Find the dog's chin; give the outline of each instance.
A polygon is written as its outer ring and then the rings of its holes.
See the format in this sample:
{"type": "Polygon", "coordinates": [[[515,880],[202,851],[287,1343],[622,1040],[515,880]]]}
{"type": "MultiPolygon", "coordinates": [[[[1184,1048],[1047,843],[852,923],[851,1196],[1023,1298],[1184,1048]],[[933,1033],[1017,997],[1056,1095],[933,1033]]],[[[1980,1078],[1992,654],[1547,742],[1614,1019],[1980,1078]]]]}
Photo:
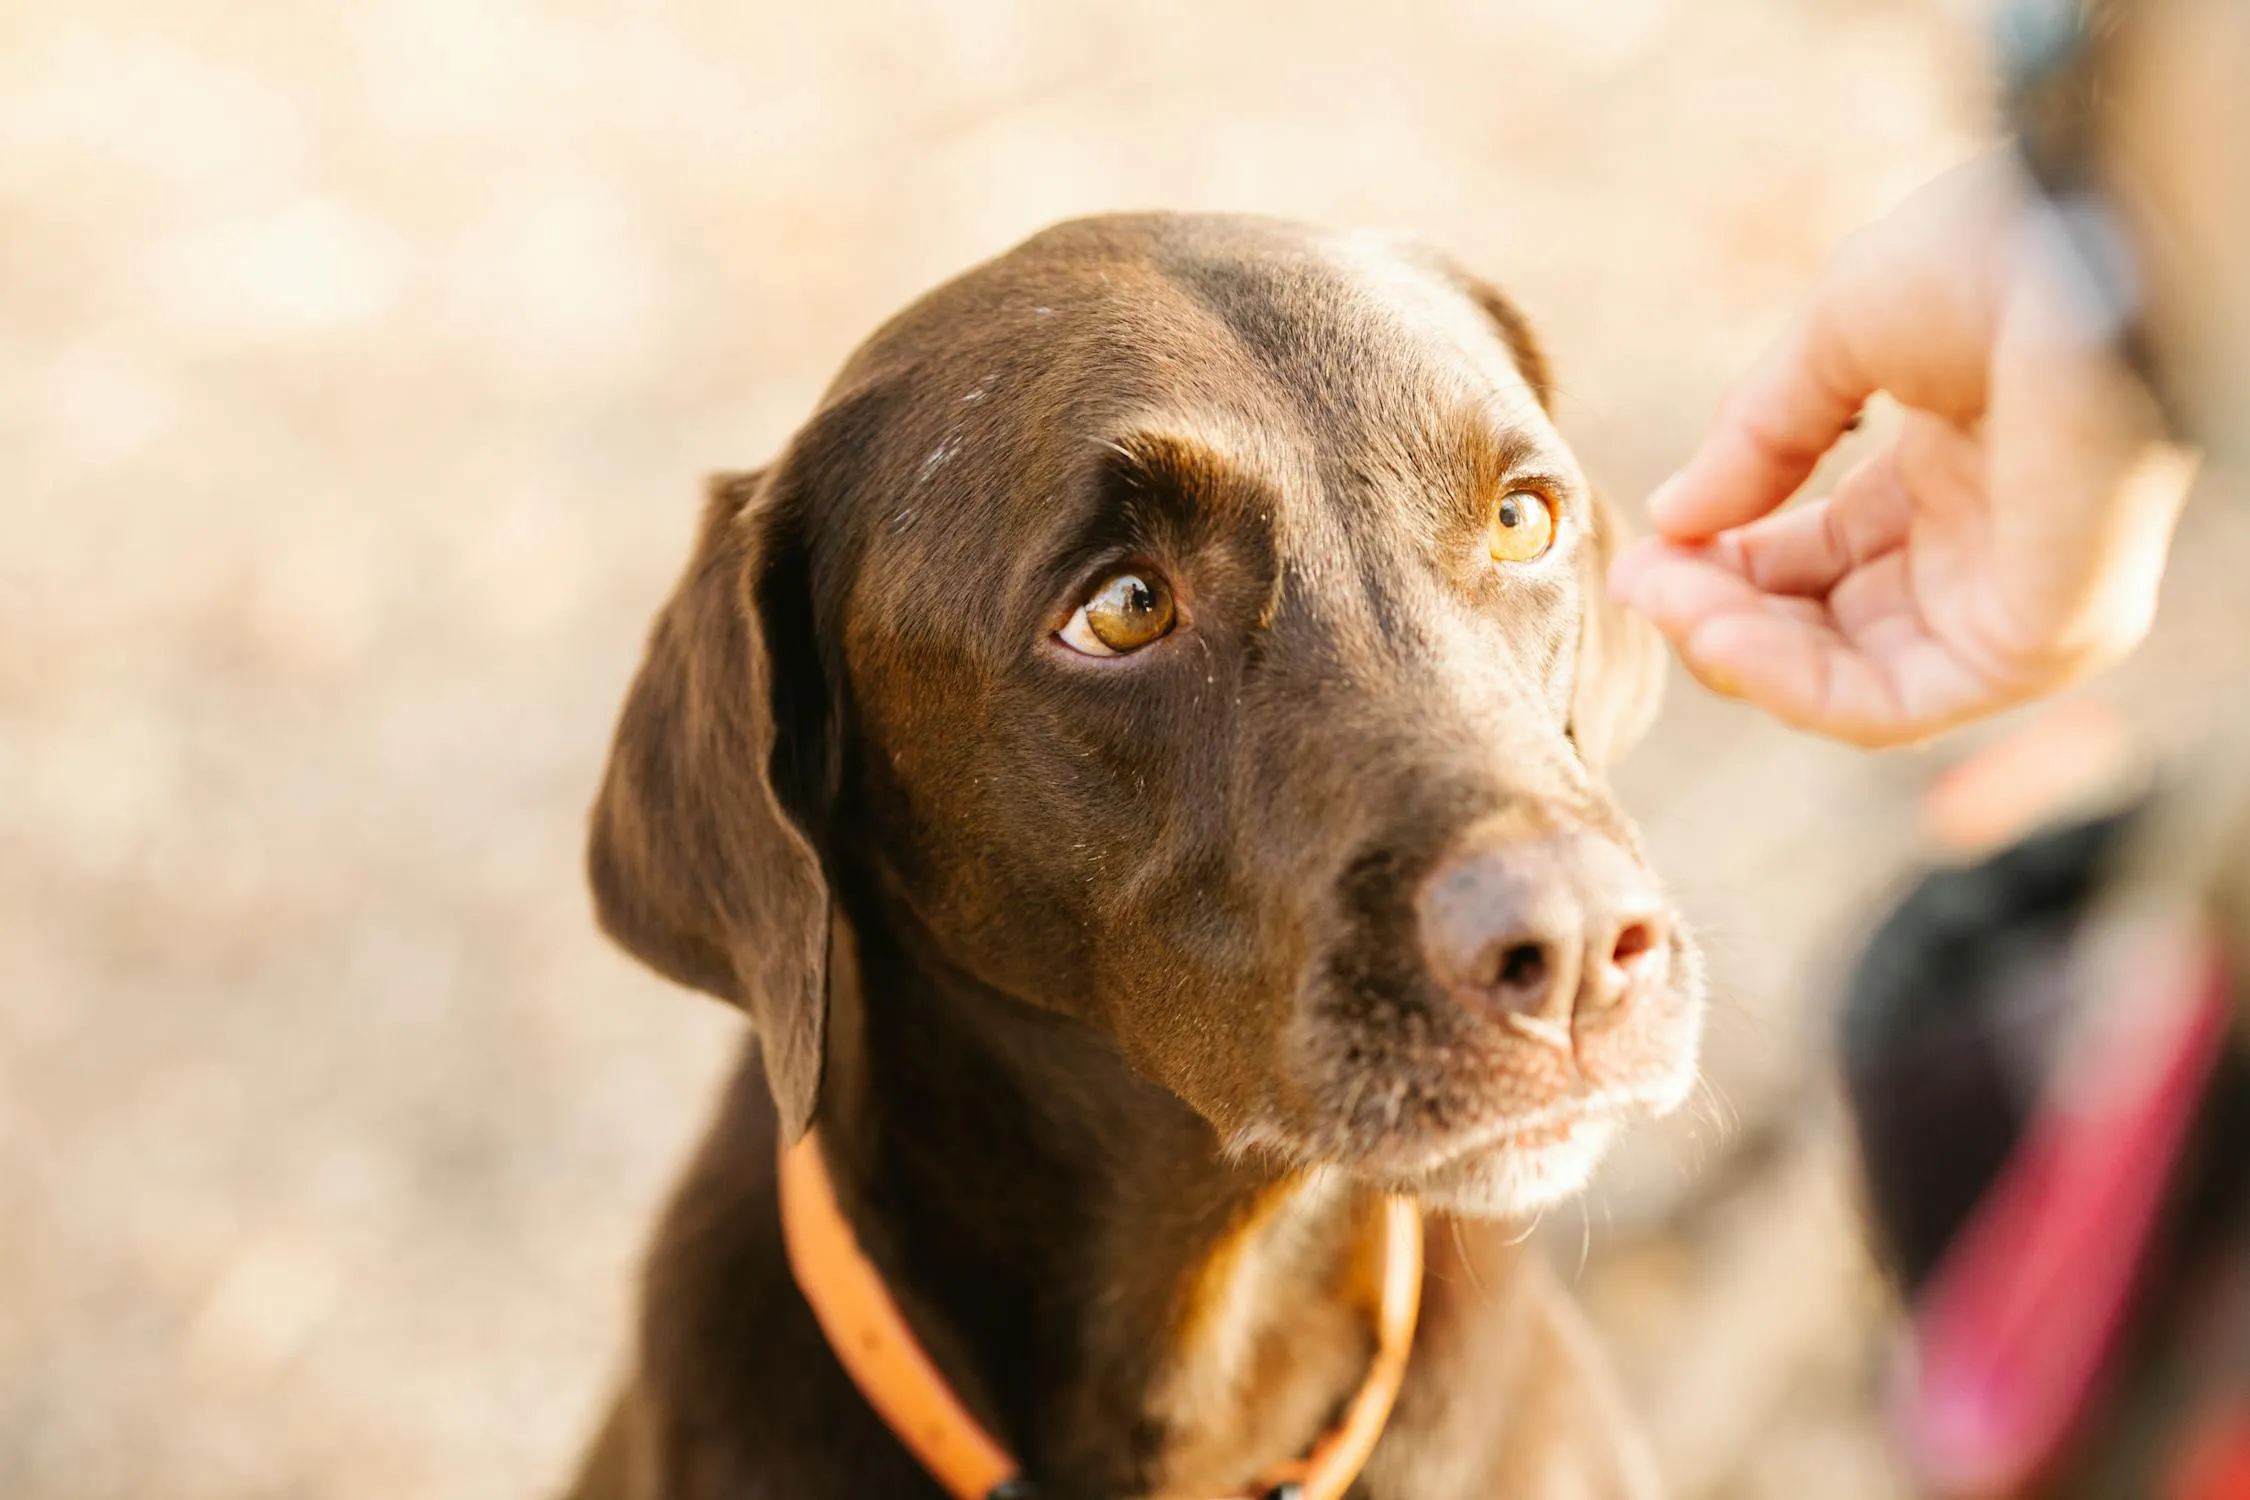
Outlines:
{"type": "Polygon", "coordinates": [[[1475,1219],[1523,1219],[1577,1193],[1586,1185],[1616,1135],[1617,1122],[1610,1118],[1591,1118],[1533,1129],[1502,1137],[1444,1159],[1401,1184],[1430,1209],[1475,1219]]]}
{"type": "Polygon", "coordinates": [[[1474,1219],[1517,1220],[1529,1218],[1585,1188],[1627,1116],[1614,1110],[1518,1125],[1504,1123],[1417,1148],[1394,1138],[1377,1150],[1320,1148],[1278,1130],[1254,1127],[1235,1136],[1229,1149],[1238,1156],[1263,1156],[1301,1170],[1329,1171],[1381,1191],[1412,1196],[1429,1209],[1474,1219]]]}

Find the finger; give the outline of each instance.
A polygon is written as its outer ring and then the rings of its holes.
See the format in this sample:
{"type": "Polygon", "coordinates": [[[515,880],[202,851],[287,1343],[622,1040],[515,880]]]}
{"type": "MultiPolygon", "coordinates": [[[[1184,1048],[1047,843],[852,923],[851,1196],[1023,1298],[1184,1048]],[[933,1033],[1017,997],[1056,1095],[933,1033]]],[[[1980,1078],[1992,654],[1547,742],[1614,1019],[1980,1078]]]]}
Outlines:
{"type": "Polygon", "coordinates": [[[1968,427],[1982,415],[1986,398],[1986,369],[1999,310],[1990,268],[2021,211],[2014,166],[2001,154],[1972,163],[1932,183],[1846,246],[1824,272],[1795,324],[1730,395],[1703,446],[1648,502],[1657,530],[1677,540],[1700,540],[1773,511],[1799,486],[1877,388],[1886,389],[1902,403],[1968,427]]]}
{"type": "Polygon", "coordinates": [[[1897,689],[1880,662],[1861,653],[1830,628],[1765,613],[1733,613],[1706,620],[1680,644],[1680,657],[1691,674],[1720,690],[1751,703],[1791,726],[1868,746],[1896,744],[1918,738],[1920,731],[1903,709],[1897,689]]]}
{"type": "MultiPolygon", "coordinates": [[[[1655,541],[1637,544],[1625,569],[1623,601],[1668,634],[1685,630],[1704,617],[1717,612],[1759,608],[1759,596],[1754,585],[1706,551],[1655,541]]],[[[1627,557],[1620,555],[1619,564],[1627,564],[1627,557]]]]}
{"type": "Polygon", "coordinates": [[[1722,566],[1734,571],[1734,562],[1709,545],[1681,545],[1658,538],[1639,538],[1625,544],[1611,563],[1607,576],[1608,591],[1620,602],[1635,607],[1637,595],[1647,586],[1647,580],[1658,572],[1684,562],[1722,566]]]}
{"type": "MultiPolygon", "coordinates": [[[[1652,559],[1636,582],[1633,604],[1669,639],[1687,670],[1712,690],[1750,702],[1794,726],[1869,746],[1907,743],[1936,732],[1991,704],[2014,699],[1923,633],[1910,611],[1889,611],[1865,633],[1846,634],[1820,600],[1767,593],[1710,557],[1676,547],[1652,559]]],[[[1883,589],[1896,591],[1904,554],[1894,552],[1850,577],[1877,579],[1883,589]]]]}
{"type": "Polygon", "coordinates": [[[1669,635],[1682,637],[1706,619],[1729,612],[1763,612],[1801,621],[1819,623],[1830,619],[1824,602],[1816,598],[1768,593],[1745,578],[1713,549],[1684,548],[1660,542],[1638,544],[1618,597],[1669,635]]]}
{"type": "Polygon", "coordinates": [[[2013,701],[1919,631],[1910,615],[1901,615],[1867,639],[1847,636],[1821,601],[1764,592],[1716,560],[1688,549],[1671,548],[1650,556],[1635,580],[1631,603],[1667,636],[1688,672],[1716,693],[1745,700],[1796,727],[1872,747],[1915,742],[2004,701],[2013,701]]]}
{"type": "Polygon", "coordinates": [[[1825,278],[1803,315],[1725,400],[1714,427],[1684,466],[1649,497],[1650,520],[1662,534],[1675,540],[1701,540],[1766,515],[1783,504],[1854,421],[1876,386],[1854,355],[1834,301],[1840,294],[1838,277],[1825,278]]]}
{"type": "Polygon", "coordinates": [[[1718,535],[1708,549],[1765,592],[1823,598],[1859,568],[1904,545],[1912,515],[1912,501],[1901,481],[1894,454],[1885,451],[1846,474],[1833,496],[1807,502],[1718,535]]]}
{"type": "Polygon", "coordinates": [[[1832,503],[1824,499],[1795,506],[1719,535],[1710,542],[1709,551],[1764,592],[1800,596],[1824,596],[1852,566],[1854,559],[1842,536],[1835,530],[1832,503]]]}
{"type": "Polygon", "coordinates": [[[1606,582],[1610,595],[1620,603],[1631,604],[1638,583],[1650,567],[1656,565],[1668,548],[1668,544],[1653,538],[1637,538],[1625,543],[1613,558],[1607,571],[1606,582]]]}
{"type": "Polygon", "coordinates": [[[1788,724],[1871,747],[1912,743],[2025,701],[2042,690],[2039,685],[1989,674],[1919,627],[1910,614],[1886,615],[1871,628],[1847,634],[1832,619],[1813,624],[1770,611],[1713,613],[1675,644],[1690,673],[1760,707],[1788,724]]]}

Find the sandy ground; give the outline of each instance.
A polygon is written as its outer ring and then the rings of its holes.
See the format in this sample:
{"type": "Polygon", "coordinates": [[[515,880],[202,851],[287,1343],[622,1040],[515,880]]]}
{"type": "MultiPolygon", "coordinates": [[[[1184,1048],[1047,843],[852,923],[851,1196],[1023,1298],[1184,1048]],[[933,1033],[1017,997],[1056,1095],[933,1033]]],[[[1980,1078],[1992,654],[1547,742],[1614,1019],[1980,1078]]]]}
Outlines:
{"type": "MultiPolygon", "coordinates": [[[[855,339],[925,285],[1059,217],[1106,207],[1230,207],[1428,231],[1511,288],[1543,327],[1563,375],[1562,418],[1595,469],[1629,501],[1658,478],[1842,232],[1984,137],[1989,111],[1973,7],[1844,0],[1066,5],[1023,0],[805,6],[77,1],[0,7],[0,1495],[26,1500],[537,1495],[557,1483],[615,1371],[638,1241],[739,1034],[734,1016],[641,973],[596,938],[579,881],[580,820],[645,623],[683,557],[701,472],[769,456],[855,339]]],[[[1784,735],[1676,683],[1672,710],[1623,781],[1717,961],[1710,1088],[1683,1117],[1644,1132],[1586,1203],[1542,1228],[1610,1335],[1686,1494],[1897,1495],[1870,1412],[1882,1375],[1881,1299],[1859,1260],[1822,1083],[1823,998],[1869,900],[1917,851],[1914,797],[1948,752],[1876,760],[1784,735]]],[[[2197,517],[2153,658],[2102,686],[2159,740],[2193,731],[2243,622],[2241,527],[2197,517]]]]}

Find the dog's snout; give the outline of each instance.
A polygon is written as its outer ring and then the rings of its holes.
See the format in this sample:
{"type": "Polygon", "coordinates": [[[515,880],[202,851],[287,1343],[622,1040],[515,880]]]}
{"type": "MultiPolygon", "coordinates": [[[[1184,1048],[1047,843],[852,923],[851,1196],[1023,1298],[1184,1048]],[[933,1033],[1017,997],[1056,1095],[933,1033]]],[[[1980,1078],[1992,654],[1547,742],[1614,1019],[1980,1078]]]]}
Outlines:
{"type": "Polygon", "coordinates": [[[1660,891],[1638,861],[1614,841],[1586,831],[1572,830],[1474,848],[1446,858],[1428,877],[1418,895],[1417,915],[1425,961],[1440,983],[1464,1000],[1492,1007],[1523,1029],[1559,1037],[1577,1020],[1630,1002],[1663,959],[1669,923],[1660,891]]]}

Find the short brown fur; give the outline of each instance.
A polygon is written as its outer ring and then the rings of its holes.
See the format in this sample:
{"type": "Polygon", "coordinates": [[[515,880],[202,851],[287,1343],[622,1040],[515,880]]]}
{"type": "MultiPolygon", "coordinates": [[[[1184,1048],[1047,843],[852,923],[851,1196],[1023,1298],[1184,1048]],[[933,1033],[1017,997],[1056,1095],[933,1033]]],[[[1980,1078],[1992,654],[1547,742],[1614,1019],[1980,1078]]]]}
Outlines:
{"type": "Polygon", "coordinates": [[[1356,1494],[1378,1500],[1647,1494],[1649,1469],[1565,1297],[1494,1219],[1546,1183],[1554,1111],[1665,1107],[1686,1084],[1700,999],[1695,955],[1673,926],[1655,980],[1558,1059],[1442,991],[1418,955],[1411,890],[1467,843],[1570,827],[1633,848],[1599,772],[1651,712],[1658,657],[1597,583],[1615,531],[1544,415],[1552,379],[1520,312],[1427,249],[1251,218],[1143,215],[1064,224],[929,295],[870,339],[772,467],[713,483],[690,569],[656,624],[594,813],[589,868],[604,928],[657,971],[745,1007],[757,1037],[656,1237],[631,1380],[573,1491],[582,1500],[931,1499],[938,1493],[851,1387],[789,1276],[775,1214],[774,1151],[816,1119],[842,1207],[935,1360],[1051,1500],[1220,1490],[1306,1449],[1357,1383],[1368,1353],[1369,1206],[1380,1191],[1418,1192],[1429,1205],[1433,1265],[1406,1391],[1356,1494]],[[1129,661],[1075,659],[1053,636],[1092,580],[1127,563],[1176,580],[1181,624],[1129,661]],[[1551,491],[1565,530],[1549,565],[1502,576],[1479,549],[1493,487],[1534,481],[1551,491]]]}

